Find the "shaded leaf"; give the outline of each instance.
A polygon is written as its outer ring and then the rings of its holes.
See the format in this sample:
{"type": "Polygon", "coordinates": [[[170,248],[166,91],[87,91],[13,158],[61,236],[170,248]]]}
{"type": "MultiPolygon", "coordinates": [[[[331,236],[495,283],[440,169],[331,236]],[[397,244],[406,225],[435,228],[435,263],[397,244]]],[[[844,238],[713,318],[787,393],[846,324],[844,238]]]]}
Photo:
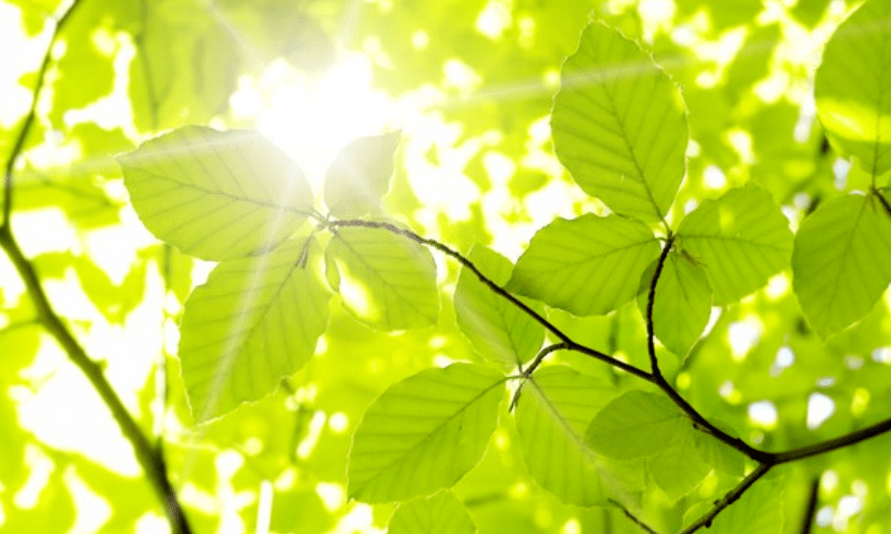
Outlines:
{"type": "Polygon", "coordinates": [[[850,195],[827,201],[802,223],[796,237],[792,264],[794,277],[793,286],[802,309],[812,327],[824,338],[853,323],[873,308],[891,281],[891,219],[883,210],[875,196],[850,195]]]}
{"type": "Polygon", "coordinates": [[[255,401],[272,392],[283,378],[299,370],[313,355],[317,340],[327,326],[329,293],[324,285],[319,268],[312,260],[303,264],[306,239],[288,242],[270,254],[220,263],[211,273],[205,285],[196,288],[186,303],[182,321],[179,351],[183,377],[196,421],[201,422],[225,414],[243,401],[255,401]]]}
{"type": "Polygon", "coordinates": [[[766,284],[771,276],[789,265],[793,237],[786,219],[768,192],[753,184],[741,188],[732,189],[716,200],[707,200],[682,220],[677,232],[680,237],[679,245],[704,267],[711,285],[715,305],[725,305],[736,301],[766,284]]]}
{"type": "Polygon", "coordinates": [[[454,364],[446,368],[427,369],[390,387],[370,406],[355,432],[349,458],[348,479],[348,492],[351,497],[369,503],[402,500],[430,493],[453,484],[480,460],[497,421],[499,407],[505,395],[502,374],[487,368],[470,364],[454,364]]]}
{"type": "Polygon", "coordinates": [[[327,247],[330,283],[336,283],[346,305],[357,317],[373,327],[386,330],[397,330],[428,326],[437,323],[439,304],[435,276],[435,266],[432,256],[424,247],[414,242],[380,229],[355,227],[341,227],[327,247]],[[331,267],[336,267],[336,273],[331,272],[331,267]]]}
{"type": "Polygon", "coordinates": [[[463,503],[455,497],[451,491],[445,490],[432,496],[418,498],[400,505],[396,510],[390,520],[388,527],[388,534],[473,534],[477,530],[463,503]]]}
{"type": "Polygon", "coordinates": [[[887,67],[891,59],[891,31],[886,23],[891,16],[891,3],[884,0],[871,0],[866,2],[838,27],[826,46],[821,63],[815,74],[815,96],[818,116],[830,138],[843,154],[856,156],[867,171],[875,177],[891,169],[891,87],[887,80],[887,67]]]}
{"type": "Polygon", "coordinates": [[[784,485],[781,479],[762,479],[749,488],[737,501],[724,510],[713,521],[708,532],[716,534],[777,534],[783,531],[783,501],[784,485]]]}
{"type": "Polygon", "coordinates": [[[615,309],[632,298],[638,290],[641,275],[659,252],[659,246],[649,227],[641,222],[612,215],[607,217],[586,214],[573,220],[558,219],[537,232],[527,249],[518,260],[507,288],[523,295],[540,300],[551,306],[567,310],[577,315],[603,314],[615,309]]]}
{"type": "Polygon", "coordinates": [[[584,29],[578,50],[563,63],[560,89],[555,98],[551,122],[556,153],[574,179],[586,192],[599,198],[616,213],[651,221],[663,219],[674,198],[685,171],[685,153],[688,137],[685,108],[679,89],[645,52],[617,32],[597,22],[584,29]]]}
{"type": "Polygon", "coordinates": [[[400,139],[400,132],[391,132],[383,135],[357,138],[341,150],[327,172],[324,191],[325,201],[332,215],[342,218],[354,217],[379,212],[381,199],[389,188],[389,183],[394,171],[394,154],[400,139]]]}
{"type": "Polygon", "coordinates": [[[187,253],[204,259],[221,260],[241,257],[264,250],[279,243],[296,231],[312,208],[312,193],[301,169],[285,154],[259,133],[251,130],[233,130],[221,132],[206,127],[186,126],[144,143],[135,151],[120,157],[125,183],[136,211],[147,228],[159,238],[187,253]]]}
{"type": "Polygon", "coordinates": [[[608,497],[625,494],[642,486],[642,471],[627,463],[618,462],[596,454],[586,442],[584,436],[587,426],[597,413],[615,395],[615,388],[602,380],[581,374],[566,366],[549,366],[539,370],[525,383],[515,414],[521,449],[528,468],[536,482],[566,503],[581,506],[606,505],[608,497]]]}
{"type": "MultiPolygon", "coordinates": [[[[543,326],[481,282],[474,273],[462,268],[455,290],[454,300],[457,323],[462,332],[484,358],[500,364],[509,372],[533,357],[542,346],[545,332],[543,326]]],[[[497,284],[504,285],[510,277],[513,266],[505,257],[485,247],[477,245],[470,251],[468,258],[487,276],[497,284]]],[[[537,303],[528,304],[539,313],[543,313],[543,306],[537,303]]]]}

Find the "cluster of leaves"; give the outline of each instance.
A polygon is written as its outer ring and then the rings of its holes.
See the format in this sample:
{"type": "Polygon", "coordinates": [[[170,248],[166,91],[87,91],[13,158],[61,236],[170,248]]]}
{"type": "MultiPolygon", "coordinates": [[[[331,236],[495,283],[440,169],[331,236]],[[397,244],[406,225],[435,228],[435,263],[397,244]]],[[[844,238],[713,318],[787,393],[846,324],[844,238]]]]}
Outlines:
{"type": "MultiPolygon", "coordinates": [[[[199,426],[199,446],[228,447],[259,434],[265,448],[295,454],[297,438],[283,440],[276,426],[293,418],[284,407],[297,400],[295,434],[309,433],[308,407],[363,415],[350,440],[323,433],[324,450],[296,472],[310,481],[339,480],[348,442],[347,496],[369,504],[401,502],[389,519],[389,532],[494,532],[517,520],[515,531],[542,532],[544,527],[520,521],[523,496],[514,495],[487,516],[478,501],[531,481],[560,501],[550,508],[605,531],[782,532],[786,513],[805,501],[804,523],[809,530],[819,492],[803,488],[827,469],[860,480],[857,468],[876,461],[881,445],[858,445],[889,430],[889,419],[864,428],[862,407],[847,422],[822,429],[834,438],[812,432],[756,433],[733,395],[776,401],[786,422],[811,384],[787,390],[764,377],[779,346],[840,357],[881,347],[887,306],[876,306],[891,281],[891,212],[885,174],[891,167],[888,108],[882,67],[889,57],[886,2],[869,0],[836,29],[816,72],[816,114],[837,155],[853,159],[862,191],[845,190],[818,205],[826,175],[814,170],[816,185],[784,185],[770,179],[784,158],[759,147],[765,178],[735,177],[736,186],[713,198],[694,182],[710,158],[721,165],[728,152],[710,131],[722,129],[701,88],[676,86],[689,79],[666,61],[659,67],[661,41],[653,43],[656,61],[616,30],[599,22],[585,26],[577,50],[564,62],[550,120],[555,153],[594,207],[572,219],[559,218],[537,231],[515,263],[453,227],[463,252],[416,232],[407,205],[403,216],[384,210],[400,134],[360,138],[343,148],[327,172],[321,213],[302,169],[257,131],[178,127],[118,159],[132,204],[146,228],[184,254],[219,263],[184,303],[177,360],[187,397],[170,401],[199,426]],[[389,331],[407,353],[430,352],[429,332],[445,332],[452,364],[429,368],[429,357],[374,385],[387,390],[355,393],[360,376],[380,364],[389,331]],[[776,333],[741,364],[720,332],[739,322],[754,300],[767,323],[773,312],[776,333]],[[776,198],[810,188],[814,200],[794,235],[776,198]],[[443,299],[432,250],[456,261],[453,299],[443,299]],[[791,269],[792,291],[775,303],[759,289],[791,269]],[[319,383],[318,400],[290,388],[296,372],[308,385],[319,383]],[[862,463],[839,463],[842,451],[863,456],[862,463]],[[690,158],[692,137],[708,156],[690,158]],[[718,396],[725,379],[737,390],[718,396]],[[510,464],[511,453],[522,457],[525,467],[510,464]],[[468,342],[456,341],[455,326],[468,342]]],[[[149,132],[203,120],[219,110],[233,87],[204,83],[221,70],[245,70],[240,54],[201,55],[221,34],[194,23],[195,14],[147,3],[130,30],[142,52],[130,71],[136,126],[149,132]],[[179,48],[194,51],[186,75],[155,66],[170,24],[190,29],[179,48]]],[[[64,276],[65,253],[26,259],[10,231],[7,216],[0,241],[28,286],[40,322],[88,375],[133,444],[154,450],[108,385],[42,295],[32,263],[41,277],[64,276]]],[[[171,442],[163,455],[144,453],[139,459],[174,516],[182,513],[167,474],[193,469],[194,450],[171,442]]],[[[282,495],[275,508],[291,513],[273,529],[307,532],[328,530],[333,523],[310,524],[319,497],[307,486],[282,495]]],[[[107,298],[115,285],[88,260],[70,263],[98,308],[120,318],[134,308],[107,298]]],[[[242,452],[264,481],[301,462],[271,454],[242,452]]],[[[839,372],[815,355],[801,371],[795,384],[839,372]]],[[[880,509],[887,461],[875,470],[869,499],[880,509]]],[[[134,5],[104,13],[104,24],[125,29],[134,5]]],[[[880,370],[871,382],[853,382],[849,390],[884,395],[880,370]]],[[[90,29],[86,16],[99,5],[87,3],[68,31],[90,29]]],[[[181,298],[189,288],[188,276],[166,280],[181,298]]],[[[11,210],[13,156],[9,161],[5,210],[11,210]]],[[[539,178],[518,176],[521,190],[540,188],[539,178]]],[[[757,70],[743,54],[732,75],[757,70]]],[[[194,529],[204,528],[200,514],[183,503],[194,529]]],[[[24,194],[16,196],[16,210],[38,206],[24,194]]],[[[75,98],[60,79],[56,98],[75,98]]],[[[728,9],[729,27],[746,9],[728,9]]],[[[139,284],[144,266],[122,282],[139,284]]],[[[78,64],[58,68],[74,79],[78,64]]],[[[102,147],[127,145],[121,135],[102,147]]],[[[629,31],[627,18],[610,22],[629,31]]],[[[54,111],[82,105],[63,101],[54,111]]],[[[554,55],[543,46],[530,55],[554,55]]],[[[285,43],[267,43],[279,54],[285,43]]],[[[107,198],[98,184],[93,198],[107,198]]]]}

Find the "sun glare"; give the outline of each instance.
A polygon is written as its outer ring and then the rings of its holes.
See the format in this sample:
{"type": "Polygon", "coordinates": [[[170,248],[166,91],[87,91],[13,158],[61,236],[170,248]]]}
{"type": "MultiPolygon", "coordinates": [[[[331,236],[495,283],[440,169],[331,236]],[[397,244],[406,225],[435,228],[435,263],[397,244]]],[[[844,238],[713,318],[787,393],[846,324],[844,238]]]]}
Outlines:
{"type": "Polygon", "coordinates": [[[274,61],[257,77],[243,77],[230,101],[235,120],[249,121],[302,166],[316,194],[320,192],[327,167],[342,147],[358,136],[376,134],[399,126],[392,123],[393,101],[387,94],[372,87],[373,77],[370,61],[365,55],[350,53],[325,73],[316,77],[297,70],[284,61],[274,61]]]}

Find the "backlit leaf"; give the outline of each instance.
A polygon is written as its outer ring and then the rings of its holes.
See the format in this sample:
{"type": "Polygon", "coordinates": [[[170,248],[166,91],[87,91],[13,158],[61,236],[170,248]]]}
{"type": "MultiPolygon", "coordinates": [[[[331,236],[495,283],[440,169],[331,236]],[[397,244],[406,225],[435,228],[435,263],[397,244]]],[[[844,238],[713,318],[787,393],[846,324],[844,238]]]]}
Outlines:
{"type": "Polygon", "coordinates": [[[796,236],[792,263],[794,276],[793,285],[803,312],[814,329],[824,338],[861,318],[876,304],[891,281],[891,219],[874,196],[850,195],[827,201],[803,222],[796,236]]]}
{"type": "Polygon", "coordinates": [[[355,433],[348,468],[348,491],[350,496],[368,503],[402,500],[430,493],[453,484],[480,460],[497,422],[499,407],[505,395],[504,379],[497,371],[471,364],[454,364],[446,368],[430,368],[389,387],[368,409],[355,433]]]}
{"type": "Polygon", "coordinates": [[[312,193],[302,171],[288,156],[257,132],[248,130],[217,131],[206,127],[186,126],[144,143],[135,151],[120,157],[125,183],[136,211],[147,228],[159,238],[187,253],[203,259],[222,260],[246,256],[278,244],[297,230],[312,207],[312,193]]]}
{"type": "Polygon", "coordinates": [[[429,497],[421,497],[402,504],[396,510],[390,520],[388,527],[388,534],[473,534],[477,530],[463,503],[455,497],[451,491],[446,490],[429,497]]]}
{"type": "MultiPolygon", "coordinates": [[[[481,282],[475,274],[467,269],[462,269],[456,286],[454,298],[457,325],[483,357],[500,364],[509,372],[534,356],[541,347],[544,339],[544,327],[481,282]]],[[[467,256],[484,274],[497,284],[504,285],[510,277],[512,268],[511,262],[499,254],[483,246],[475,246],[467,256]]],[[[537,303],[530,303],[530,307],[543,314],[543,306],[537,303]]]]}
{"type": "Polygon", "coordinates": [[[338,283],[338,288],[348,308],[359,318],[373,327],[386,330],[397,330],[428,326],[437,322],[439,304],[435,276],[435,265],[429,252],[419,244],[380,229],[355,227],[341,227],[327,248],[329,270],[336,266],[337,274],[329,274],[329,281],[338,283]]]}
{"type": "Polygon", "coordinates": [[[313,355],[317,340],[327,326],[329,294],[315,261],[305,261],[305,239],[288,242],[272,253],[220,263],[211,273],[205,285],[196,288],[186,303],[181,327],[180,356],[183,376],[195,419],[200,422],[225,414],[243,401],[255,401],[272,392],[282,379],[300,369],[313,355]]]}
{"type": "Polygon", "coordinates": [[[777,534],[783,531],[784,508],[783,503],[784,486],[781,479],[763,479],[758,481],[750,488],[734,503],[727,508],[713,520],[708,532],[712,534],[777,534]]]}
{"type": "Polygon", "coordinates": [[[357,138],[341,150],[327,172],[324,191],[325,202],[332,214],[341,218],[353,217],[379,212],[381,199],[388,189],[390,180],[394,171],[394,153],[399,142],[400,132],[392,132],[383,135],[357,138]]]}
{"type": "MultiPolygon", "coordinates": [[[[668,255],[656,288],[653,313],[654,331],[659,340],[670,350],[680,357],[684,357],[699,338],[708,322],[710,316],[712,291],[704,268],[693,260],[682,253],[673,252],[668,255]]],[[[644,288],[639,297],[639,305],[645,319],[649,290],[649,281],[645,280],[644,288]]]]}
{"type": "Polygon", "coordinates": [[[875,177],[891,169],[891,88],[887,81],[887,67],[891,59],[891,30],[887,23],[891,15],[891,4],[885,0],[871,0],[866,2],[839,26],[825,47],[822,62],[816,72],[814,84],[818,116],[830,138],[843,154],[856,156],[867,171],[875,177]]]}
{"type": "Polygon", "coordinates": [[[626,493],[630,489],[637,490],[642,482],[642,472],[627,463],[617,462],[596,454],[585,441],[584,434],[588,425],[597,413],[614,395],[615,388],[602,380],[581,374],[566,366],[550,366],[538,370],[524,385],[515,413],[521,448],[529,471],[538,484],[569,504],[581,506],[603,505],[610,496],[626,493]]]}
{"type": "Polygon", "coordinates": [[[688,138],[688,131],[684,104],[679,90],[664,72],[638,46],[610,28],[594,22],[584,30],[578,50],[563,63],[560,89],[555,98],[551,123],[556,154],[574,179],[586,192],[599,198],[616,213],[651,221],[662,220],[672,202],[685,172],[685,154],[688,138]]]}
{"type": "Polygon", "coordinates": [[[788,266],[792,249],[792,235],[786,219],[767,191],[751,184],[742,188],[732,189],[716,200],[707,200],[683,219],[678,229],[680,239],[679,246],[688,252],[706,271],[713,293],[714,305],[725,305],[736,301],[766,284],[770,277],[788,266]]]}
{"type": "Polygon", "coordinates": [[[659,246],[651,230],[641,222],[616,216],[599,217],[590,213],[572,220],[558,219],[537,232],[527,249],[517,261],[508,289],[578,315],[603,314],[612,311],[632,298],[638,290],[641,275],[658,254],[659,246]]]}

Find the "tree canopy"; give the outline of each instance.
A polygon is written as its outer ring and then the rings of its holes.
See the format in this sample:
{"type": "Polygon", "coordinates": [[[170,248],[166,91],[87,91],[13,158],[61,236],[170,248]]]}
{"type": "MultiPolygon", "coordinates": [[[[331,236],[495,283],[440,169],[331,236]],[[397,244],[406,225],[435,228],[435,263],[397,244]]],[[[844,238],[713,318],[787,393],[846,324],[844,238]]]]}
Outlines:
{"type": "Polygon", "coordinates": [[[885,0],[719,1],[715,0],[579,1],[255,0],[3,0],[0,4],[0,157],[5,169],[0,218],[0,531],[38,532],[578,534],[604,532],[757,534],[890,531],[891,327],[891,83],[891,4],[885,0]]]}

